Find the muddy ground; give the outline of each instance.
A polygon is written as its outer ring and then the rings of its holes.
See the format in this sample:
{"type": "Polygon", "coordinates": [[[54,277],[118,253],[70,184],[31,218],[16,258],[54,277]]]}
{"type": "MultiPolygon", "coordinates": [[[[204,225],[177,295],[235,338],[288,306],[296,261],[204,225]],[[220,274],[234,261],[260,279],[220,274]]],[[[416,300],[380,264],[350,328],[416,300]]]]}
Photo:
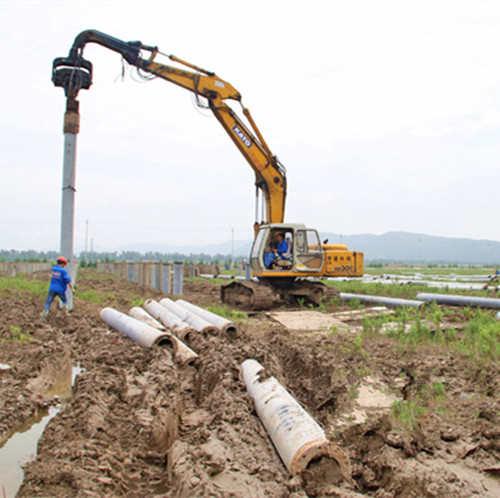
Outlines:
{"type": "MultiPolygon", "coordinates": [[[[346,327],[291,330],[262,313],[239,319],[240,337],[198,337],[190,345],[200,356],[195,365],[179,366],[166,349],[145,349],[108,327],[98,314],[106,305],[127,313],[137,299],[160,298],[165,296],[121,279],[88,270],[80,272],[74,310],[69,316],[54,307],[47,321],[39,319],[44,299],[15,292],[0,294],[0,363],[12,367],[0,370],[0,444],[34,414],[52,404],[61,404],[59,413],[50,420],[39,442],[37,458],[25,466],[25,478],[17,496],[70,497],[74,496],[273,497],[334,496],[411,497],[500,497],[500,412],[498,364],[478,361],[444,346],[428,345],[406,348],[379,334],[366,334],[359,340],[362,313],[339,315],[346,327]],[[257,360],[290,391],[350,458],[351,478],[338,482],[338,474],[314,462],[301,478],[290,478],[257,416],[241,379],[240,364],[249,357],[257,360]],[[81,370],[67,399],[53,396],[53,385],[78,365],[81,370]],[[393,401],[416,409],[411,423],[390,414],[393,401]],[[90,302],[77,297],[88,290],[106,298],[103,302],[90,302]],[[430,388],[437,385],[444,387],[438,396],[430,388]]],[[[212,282],[184,282],[184,299],[201,306],[220,303],[218,285],[212,282]]],[[[351,308],[343,306],[329,312],[346,312],[351,308]]],[[[46,273],[34,278],[47,279],[46,273]]]]}

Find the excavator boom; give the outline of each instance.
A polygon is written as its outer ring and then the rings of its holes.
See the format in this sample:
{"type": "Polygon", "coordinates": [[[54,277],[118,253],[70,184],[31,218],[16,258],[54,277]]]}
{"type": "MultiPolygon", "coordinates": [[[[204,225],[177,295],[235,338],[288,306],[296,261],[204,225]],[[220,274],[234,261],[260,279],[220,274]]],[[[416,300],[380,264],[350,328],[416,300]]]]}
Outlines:
{"type": "MultiPolygon", "coordinates": [[[[64,86],[67,95],[76,97],[80,89],[87,89],[91,86],[92,72],[92,65],[83,58],[83,51],[87,43],[96,43],[120,54],[130,64],[145,72],[173,83],[207,100],[208,106],[238,149],[253,169],[256,177],[255,185],[262,193],[266,202],[265,222],[280,223],[284,221],[286,193],[286,170],[266,144],[249,111],[242,105],[240,93],[229,83],[218,77],[214,72],[208,71],[172,55],[166,55],[170,60],[190,69],[188,70],[157,62],[156,58],[160,53],[157,47],[145,45],[138,41],[125,42],[95,30],[87,30],[77,36],[67,58],[54,59],[53,70],[53,81],[56,86],[64,86]],[[231,100],[240,103],[242,111],[248,122],[246,125],[226,102],[231,100]],[[149,52],[149,57],[143,58],[143,52],[149,52]]],[[[256,218],[256,232],[259,224],[256,218]]]]}

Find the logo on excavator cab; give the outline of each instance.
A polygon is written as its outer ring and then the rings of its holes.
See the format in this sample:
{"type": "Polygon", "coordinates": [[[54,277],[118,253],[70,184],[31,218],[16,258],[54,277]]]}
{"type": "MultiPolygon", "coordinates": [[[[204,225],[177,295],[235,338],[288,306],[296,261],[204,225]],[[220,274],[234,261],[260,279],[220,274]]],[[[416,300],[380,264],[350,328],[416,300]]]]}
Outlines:
{"type": "Polygon", "coordinates": [[[248,148],[252,146],[252,143],[240,129],[239,127],[235,125],[233,128],[233,130],[236,134],[241,140],[248,148]]]}

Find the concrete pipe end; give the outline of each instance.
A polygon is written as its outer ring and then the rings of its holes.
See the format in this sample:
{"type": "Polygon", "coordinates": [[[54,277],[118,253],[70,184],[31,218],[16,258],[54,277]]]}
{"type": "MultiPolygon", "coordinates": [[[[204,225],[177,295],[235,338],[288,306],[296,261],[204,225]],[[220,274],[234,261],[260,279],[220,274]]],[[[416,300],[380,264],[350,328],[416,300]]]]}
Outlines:
{"type": "Polygon", "coordinates": [[[239,332],[238,327],[234,324],[230,324],[226,325],[222,330],[230,339],[235,339],[239,336],[239,332]]]}
{"type": "Polygon", "coordinates": [[[195,328],[187,327],[177,332],[176,334],[179,338],[181,340],[187,344],[191,344],[197,332],[195,328]]]}
{"type": "Polygon", "coordinates": [[[175,340],[171,335],[167,334],[162,334],[154,341],[153,346],[169,349],[167,350],[171,351],[172,355],[175,355],[177,351],[177,344],[175,340]]]}
{"type": "Polygon", "coordinates": [[[220,331],[217,327],[213,326],[206,326],[201,331],[205,337],[212,336],[218,336],[220,332],[220,331]]]}
{"type": "Polygon", "coordinates": [[[337,445],[327,440],[322,440],[310,441],[300,448],[295,455],[292,461],[290,471],[293,477],[300,476],[307,479],[310,472],[314,480],[316,476],[312,466],[323,467],[321,474],[329,476],[329,480],[341,482],[343,480],[350,482],[352,481],[351,472],[351,467],[349,459],[342,449],[337,445]]]}
{"type": "Polygon", "coordinates": [[[197,364],[198,355],[183,355],[178,352],[178,353],[175,354],[174,359],[182,366],[188,366],[195,367],[197,364]]]}

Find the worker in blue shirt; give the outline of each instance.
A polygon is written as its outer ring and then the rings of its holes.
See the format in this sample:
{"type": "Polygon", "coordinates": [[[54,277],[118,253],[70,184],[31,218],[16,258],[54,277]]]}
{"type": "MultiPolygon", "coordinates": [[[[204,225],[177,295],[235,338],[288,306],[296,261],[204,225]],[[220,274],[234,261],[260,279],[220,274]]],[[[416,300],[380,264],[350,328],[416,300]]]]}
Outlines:
{"type": "Polygon", "coordinates": [[[42,317],[46,317],[49,313],[50,306],[55,298],[57,296],[61,302],[63,308],[67,309],[67,303],[66,292],[68,285],[74,294],[75,290],[71,282],[71,278],[65,268],[67,261],[64,257],[59,257],[57,260],[57,265],[52,268],[51,280],[43,312],[42,313],[42,317]]]}
{"type": "Polygon", "coordinates": [[[282,233],[278,233],[276,236],[276,241],[277,247],[273,249],[269,249],[269,252],[266,252],[264,256],[265,260],[265,266],[268,268],[272,268],[276,264],[278,260],[283,259],[287,259],[286,255],[288,254],[289,248],[289,242],[285,241],[282,233]]]}

